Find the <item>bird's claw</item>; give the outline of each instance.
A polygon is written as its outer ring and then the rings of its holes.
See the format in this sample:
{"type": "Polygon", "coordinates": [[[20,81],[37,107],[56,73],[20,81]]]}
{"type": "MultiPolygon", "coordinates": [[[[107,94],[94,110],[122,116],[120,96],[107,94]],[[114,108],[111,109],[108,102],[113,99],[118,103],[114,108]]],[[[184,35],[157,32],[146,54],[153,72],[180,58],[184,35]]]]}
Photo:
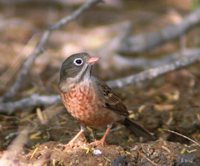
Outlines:
{"type": "Polygon", "coordinates": [[[96,140],[90,143],[90,145],[95,147],[100,146],[105,146],[106,144],[105,140],[99,139],[101,140],[96,140]]]}

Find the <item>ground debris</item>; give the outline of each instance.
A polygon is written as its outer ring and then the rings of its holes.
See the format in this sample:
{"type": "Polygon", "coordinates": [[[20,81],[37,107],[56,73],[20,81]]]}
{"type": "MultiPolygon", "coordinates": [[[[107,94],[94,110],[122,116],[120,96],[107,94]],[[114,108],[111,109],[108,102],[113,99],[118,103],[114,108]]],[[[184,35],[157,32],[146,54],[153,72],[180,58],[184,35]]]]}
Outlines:
{"type": "Polygon", "coordinates": [[[200,148],[192,145],[188,146],[178,143],[174,143],[162,140],[158,140],[153,142],[132,144],[128,147],[124,147],[113,145],[99,146],[95,148],[84,142],[82,147],[81,145],[74,147],[69,147],[64,144],[57,142],[53,142],[53,141],[38,145],[32,150],[25,155],[21,155],[18,160],[24,163],[28,164],[46,165],[50,166],[59,165],[65,166],[72,165],[82,166],[99,165],[113,165],[111,166],[120,165],[125,165],[150,166],[148,165],[161,166],[178,165],[186,163],[195,164],[200,161],[200,148]],[[95,150],[99,150],[103,153],[100,155],[94,155],[93,152],[95,150]],[[87,146],[90,149],[87,154],[85,150],[87,146]]]}

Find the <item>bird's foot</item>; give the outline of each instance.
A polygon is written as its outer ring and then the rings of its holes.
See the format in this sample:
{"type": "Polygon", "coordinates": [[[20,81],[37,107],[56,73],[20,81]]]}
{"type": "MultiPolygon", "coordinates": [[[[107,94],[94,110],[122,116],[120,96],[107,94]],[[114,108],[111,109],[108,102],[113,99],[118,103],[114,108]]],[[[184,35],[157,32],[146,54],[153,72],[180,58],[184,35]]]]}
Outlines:
{"type": "Polygon", "coordinates": [[[105,146],[106,144],[105,139],[99,139],[101,140],[96,140],[90,143],[90,145],[95,147],[100,146],[105,146]]]}
{"type": "Polygon", "coordinates": [[[76,136],[65,145],[65,148],[72,148],[79,147],[85,144],[87,141],[83,133],[80,131],[76,136]]]}
{"type": "Polygon", "coordinates": [[[109,131],[110,131],[111,125],[108,125],[108,126],[103,136],[100,140],[96,140],[93,142],[89,144],[96,147],[100,145],[102,146],[105,146],[106,144],[105,140],[107,135],[108,135],[109,131]]]}
{"type": "Polygon", "coordinates": [[[69,143],[65,144],[65,148],[74,148],[79,146],[79,144],[75,142],[70,142],[72,141],[68,142],[69,143]]]}
{"type": "Polygon", "coordinates": [[[71,142],[71,141],[66,144],[65,145],[66,150],[67,149],[76,148],[85,147],[87,145],[87,141],[83,140],[85,141],[81,140],[77,140],[76,142],[71,142]]]}

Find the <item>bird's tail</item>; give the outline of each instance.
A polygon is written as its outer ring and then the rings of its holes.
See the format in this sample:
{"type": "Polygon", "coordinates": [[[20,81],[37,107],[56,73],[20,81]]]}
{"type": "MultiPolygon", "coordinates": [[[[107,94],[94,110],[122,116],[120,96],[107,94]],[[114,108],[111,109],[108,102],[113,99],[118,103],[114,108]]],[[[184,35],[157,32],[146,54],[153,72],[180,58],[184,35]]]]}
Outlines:
{"type": "Polygon", "coordinates": [[[125,118],[125,121],[124,119],[123,123],[134,135],[138,137],[142,137],[148,140],[155,140],[155,136],[147,130],[137,123],[132,121],[133,120],[131,120],[127,118],[125,118]]]}

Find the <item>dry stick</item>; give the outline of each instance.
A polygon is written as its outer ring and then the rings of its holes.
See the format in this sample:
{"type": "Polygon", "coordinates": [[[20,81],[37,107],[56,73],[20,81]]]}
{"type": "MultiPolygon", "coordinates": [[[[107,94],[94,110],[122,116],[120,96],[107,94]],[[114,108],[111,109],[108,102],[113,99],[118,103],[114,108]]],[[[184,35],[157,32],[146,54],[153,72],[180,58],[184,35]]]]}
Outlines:
{"type": "Polygon", "coordinates": [[[164,131],[169,132],[184,138],[190,141],[200,147],[200,143],[199,143],[196,141],[182,134],[172,130],[166,129],[161,129],[164,131]]]}
{"type": "Polygon", "coordinates": [[[159,59],[153,59],[141,58],[134,58],[126,57],[119,55],[117,55],[113,56],[113,63],[116,64],[115,68],[120,68],[118,69],[134,67],[135,68],[140,68],[147,69],[151,67],[155,67],[160,66],[165,64],[170,63],[179,59],[180,57],[180,53],[176,53],[171,55],[170,55],[166,57],[163,57],[159,59]]]}
{"type": "Polygon", "coordinates": [[[164,65],[168,63],[172,63],[177,60],[181,58],[181,56],[189,56],[192,54],[200,53],[200,50],[194,49],[188,49],[182,53],[184,54],[182,55],[179,53],[181,52],[170,54],[172,55],[165,56],[155,60],[156,59],[151,60],[153,59],[141,58],[134,58],[126,57],[119,55],[115,55],[112,60],[114,64],[116,64],[115,68],[116,67],[120,68],[128,68],[132,67],[137,68],[149,69],[150,68],[159,66],[164,65]]]}
{"type": "Polygon", "coordinates": [[[18,160],[18,155],[23,152],[23,147],[26,143],[28,138],[28,136],[30,129],[31,128],[27,127],[21,131],[17,137],[18,138],[15,138],[13,142],[9,146],[6,151],[5,150],[3,154],[1,158],[0,156],[0,165],[11,165],[9,166],[16,165],[25,165],[21,163],[22,162],[18,160]]]}
{"type": "Polygon", "coordinates": [[[101,1],[102,0],[87,0],[81,7],[74,11],[71,15],[64,17],[60,20],[51,26],[46,30],[44,32],[42,36],[36,46],[32,52],[25,61],[22,66],[19,73],[18,74],[15,82],[11,87],[4,95],[4,96],[0,98],[0,101],[4,101],[9,98],[13,97],[17,93],[21,86],[24,81],[25,77],[27,76],[28,72],[36,58],[43,52],[44,48],[44,47],[52,32],[52,31],[56,30],[60,28],[64,25],[66,25],[76,19],[84,12],[94,5],[101,1]]]}
{"type": "MultiPolygon", "coordinates": [[[[132,84],[130,85],[136,84],[143,81],[150,80],[151,80],[169,72],[179,69],[192,64],[196,62],[200,59],[200,49],[195,50],[197,51],[192,51],[190,56],[183,57],[174,62],[157,67],[146,70],[137,74],[135,74],[122,78],[110,81],[108,81],[108,85],[115,88],[118,87],[118,88],[126,86],[132,84]]],[[[189,51],[188,49],[187,52],[189,51]]]]}
{"type": "Polygon", "coordinates": [[[1,0],[0,3],[0,5],[27,5],[25,4],[30,5],[30,4],[33,5],[55,5],[53,6],[58,5],[67,6],[68,4],[68,7],[71,3],[72,5],[75,4],[80,4],[80,0],[79,2],[74,1],[76,2],[72,2],[70,3],[69,1],[63,0],[41,0],[43,1],[39,0],[1,0]]]}
{"type": "Polygon", "coordinates": [[[3,89],[5,89],[5,86],[8,85],[9,81],[14,77],[19,70],[21,66],[21,62],[24,57],[24,55],[28,47],[30,47],[30,45],[34,45],[35,43],[35,36],[37,35],[33,35],[26,44],[24,48],[21,50],[20,51],[21,56],[16,56],[16,58],[12,60],[9,64],[9,66],[12,66],[12,68],[9,68],[1,74],[0,78],[1,80],[1,84],[2,84],[0,88],[3,89]],[[12,71],[14,70],[15,72],[12,71]]]}
{"type": "Polygon", "coordinates": [[[60,100],[60,96],[56,95],[48,96],[41,96],[37,94],[34,94],[29,97],[24,98],[17,101],[12,102],[0,103],[0,113],[10,114],[14,112],[16,110],[22,109],[22,108],[27,111],[29,111],[24,108],[29,108],[31,107],[44,105],[46,106],[55,104],[59,102],[60,100]]]}
{"type": "Polygon", "coordinates": [[[71,6],[80,5],[81,3],[81,1],[79,0],[78,1],[74,0],[41,0],[43,1],[39,0],[0,0],[0,5],[4,7],[4,6],[13,5],[20,5],[18,6],[23,5],[21,6],[26,5],[35,5],[44,7],[44,5],[46,6],[50,5],[55,7],[56,6],[68,7],[71,6]]]}
{"type": "MultiPolygon", "coordinates": [[[[111,86],[109,87],[122,87],[131,84],[135,84],[144,81],[156,78],[159,76],[183,67],[185,67],[193,63],[197,62],[200,58],[200,49],[196,49],[191,50],[187,50],[185,54],[186,56],[172,63],[161,66],[146,70],[137,74],[136,74],[120,79],[106,82],[111,86]]],[[[46,105],[46,106],[55,104],[59,102],[61,98],[57,95],[47,96],[41,96],[37,94],[33,94],[32,96],[25,98],[22,99],[14,102],[0,103],[0,113],[5,113],[7,114],[15,112],[15,110],[20,109],[22,109],[26,111],[30,111],[30,109],[25,109],[23,108],[28,108],[40,105],[46,105]]]]}
{"type": "Polygon", "coordinates": [[[178,24],[168,26],[165,28],[157,32],[153,32],[144,34],[140,34],[133,36],[128,37],[128,38],[121,43],[121,47],[119,47],[118,51],[121,52],[130,53],[137,52],[141,52],[155,48],[155,47],[165,43],[169,41],[177,38],[184,34],[192,28],[200,23],[200,7],[195,10],[196,11],[191,12],[188,16],[184,17],[184,19],[178,24]]]}

